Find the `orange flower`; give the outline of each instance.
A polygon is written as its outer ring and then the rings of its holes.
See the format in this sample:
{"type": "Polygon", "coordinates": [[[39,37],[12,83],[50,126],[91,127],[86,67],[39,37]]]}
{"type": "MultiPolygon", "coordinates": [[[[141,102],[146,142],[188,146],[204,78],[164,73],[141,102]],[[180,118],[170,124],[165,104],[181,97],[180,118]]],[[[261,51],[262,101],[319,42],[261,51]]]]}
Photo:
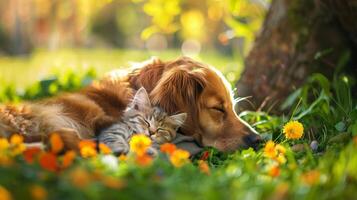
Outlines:
{"type": "Polygon", "coordinates": [[[12,198],[11,193],[5,188],[0,185],[0,199],[3,200],[11,200],[12,198]]]}
{"type": "Polygon", "coordinates": [[[50,137],[50,143],[51,151],[56,154],[63,150],[64,145],[62,140],[59,134],[57,133],[52,133],[50,137]]]}
{"type": "Polygon", "coordinates": [[[81,156],[85,158],[94,157],[97,155],[96,147],[96,143],[93,141],[88,140],[84,140],[80,142],[79,145],[81,156]]]}
{"type": "Polygon", "coordinates": [[[76,156],[76,153],[73,151],[67,151],[63,157],[62,166],[63,168],[67,168],[71,165],[72,165],[73,162],[76,156]]]}
{"type": "Polygon", "coordinates": [[[34,157],[40,153],[41,151],[41,149],[37,147],[34,147],[26,149],[23,153],[24,158],[27,163],[32,164],[34,160],[34,157]]]}
{"type": "Polygon", "coordinates": [[[40,157],[39,162],[42,168],[43,168],[49,171],[55,172],[57,169],[57,162],[56,155],[52,153],[48,152],[44,152],[40,157]]]}
{"type": "Polygon", "coordinates": [[[209,166],[207,162],[203,160],[199,160],[198,163],[198,164],[200,171],[208,175],[210,175],[210,170],[209,166]]]}
{"type": "Polygon", "coordinates": [[[151,143],[151,142],[150,138],[145,135],[141,134],[133,135],[130,141],[130,150],[140,156],[144,155],[149,147],[150,147],[151,143]]]}
{"type": "Polygon", "coordinates": [[[302,182],[306,184],[306,185],[310,185],[310,186],[314,185],[318,183],[320,179],[320,172],[316,170],[312,170],[312,171],[307,172],[301,175],[302,182]]]}
{"type": "Polygon", "coordinates": [[[176,150],[171,154],[170,159],[171,163],[176,167],[181,167],[185,164],[189,162],[189,156],[190,156],[189,152],[181,149],[178,149],[176,150]]]}
{"type": "Polygon", "coordinates": [[[119,161],[123,162],[127,160],[127,156],[123,154],[122,154],[118,157],[119,161]]]}
{"type": "Polygon", "coordinates": [[[138,155],[136,156],[136,160],[135,160],[137,164],[144,167],[150,165],[152,162],[153,158],[150,156],[146,154],[142,154],[144,155],[138,155]]]}
{"type": "Polygon", "coordinates": [[[170,143],[165,143],[160,146],[160,151],[164,153],[166,153],[170,155],[176,150],[176,146],[174,144],[170,143]]]}
{"type": "Polygon", "coordinates": [[[4,166],[10,166],[13,162],[13,161],[7,154],[3,153],[0,152],[0,167],[1,165],[4,166]]]}
{"type": "Polygon", "coordinates": [[[30,190],[31,194],[33,198],[34,199],[38,200],[42,200],[47,198],[47,192],[42,186],[38,185],[33,185],[30,190]]]}
{"type": "Polygon", "coordinates": [[[102,181],[105,186],[113,189],[121,189],[124,185],[124,183],[120,180],[119,180],[116,178],[108,176],[105,176],[102,181]]]}
{"type": "Polygon", "coordinates": [[[106,145],[102,143],[100,143],[99,146],[100,152],[103,154],[111,154],[112,152],[112,150],[106,145]]]}
{"type": "Polygon", "coordinates": [[[280,169],[278,165],[273,165],[275,166],[272,166],[269,170],[268,174],[273,177],[278,177],[280,174],[280,169]]]}
{"type": "Polygon", "coordinates": [[[80,168],[77,168],[71,172],[70,176],[69,176],[71,181],[73,185],[79,188],[84,188],[88,186],[90,184],[92,177],[88,172],[80,168]]]}
{"type": "Polygon", "coordinates": [[[96,147],[96,143],[94,141],[90,140],[84,140],[80,141],[79,145],[78,145],[80,149],[84,147],[90,147],[95,149],[96,147]]]}

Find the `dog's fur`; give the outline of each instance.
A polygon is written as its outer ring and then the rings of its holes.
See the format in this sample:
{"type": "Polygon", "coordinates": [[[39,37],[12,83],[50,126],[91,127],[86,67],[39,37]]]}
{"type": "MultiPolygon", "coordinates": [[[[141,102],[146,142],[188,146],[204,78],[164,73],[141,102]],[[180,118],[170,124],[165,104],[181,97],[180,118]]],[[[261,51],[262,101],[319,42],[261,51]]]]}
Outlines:
{"type": "MultiPolygon", "coordinates": [[[[198,142],[204,146],[212,146],[224,151],[230,151],[241,147],[254,146],[260,139],[249,126],[238,117],[234,110],[232,91],[230,86],[221,73],[209,66],[198,62],[186,57],[183,57],[173,61],[165,62],[155,59],[142,63],[141,66],[124,75],[120,73],[111,73],[100,81],[94,83],[79,92],[62,95],[33,104],[25,104],[22,108],[7,106],[0,107],[0,131],[8,136],[12,132],[22,133],[33,138],[37,135],[47,135],[53,132],[57,132],[61,134],[67,148],[76,149],[80,139],[93,138],[97,132],[118,120],[126,106],[130,101],[135,90],[143,86],[148,92],[153,103],[161,107],[170,114],[184,112],[188,114],[186,122],[180,131],[185,135],[194,136],[198,142]],[[14,127],[13,118],[18,119],[20,115],[25,123],[31,122],[31,126],[25,126],[25,128],[14,127]]],[[[16,123],[21,125],[21,119],[16,123]]]]}

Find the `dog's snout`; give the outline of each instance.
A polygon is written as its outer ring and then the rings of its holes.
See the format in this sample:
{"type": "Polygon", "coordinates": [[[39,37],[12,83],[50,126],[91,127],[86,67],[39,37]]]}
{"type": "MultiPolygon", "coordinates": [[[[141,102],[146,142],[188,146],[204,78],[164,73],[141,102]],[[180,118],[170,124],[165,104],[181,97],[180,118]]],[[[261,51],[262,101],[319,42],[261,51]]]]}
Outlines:
{"type": "Polygon", "coordinates": [[[259,145],[262,141],[262,140],[261,136],[255,133],[250,133],[250,134],[244,137],[244,140],[247,146],[250,147],[254,147],[252,148],[257,149],[259,145]]]}

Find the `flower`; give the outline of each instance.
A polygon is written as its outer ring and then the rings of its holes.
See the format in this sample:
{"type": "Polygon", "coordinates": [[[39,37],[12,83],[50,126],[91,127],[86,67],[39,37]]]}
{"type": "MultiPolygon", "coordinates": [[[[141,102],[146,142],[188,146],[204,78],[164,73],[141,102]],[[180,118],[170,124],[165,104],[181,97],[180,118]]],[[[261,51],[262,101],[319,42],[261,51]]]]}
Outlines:
{"type": "Polygon", "coordinates": [[[105,186],[113,189],[121,189],[124,185],[123,181],[120,180],[116,178],[108,176],[105,176],[102,181],[105,186]]]}
{"type": "Polygon", "coordinates": [[[92,177],[88,172],[80,168],[76,168],[76,169],[72,171],[69,177],[70,177],[70,181],[71,181],[73,185],[79,188],[84,188],[88,186],[90,184],[92,177]]]}
{"type": "Polygon", "coordinates": [[[30,189],[31,194],[33,198],[34,199],[38,200],[42,200],[47,198],[47,192],[42,186],[38,185],[33,185],[30,189]]]}
{"type": "Polygon", "coordinates": [[[123,154],[122,154],[118,157],[119,161],[123,162],[127,160],[127,156],[123,154]]]}
{"type": "Polygon", "coordinates": [[[280,175],[280,169],[278,165],[273,165],[275,166],[272,166],[269,170],[268,174],[272,177],[276,177],[280,175]]]}
{"type": "Polygon", "coordinates": [[[166,153],[170,155],[176,150],[176,146],[174,144],[170,143],[165,143],[160,146],[160,151],[164,153],[166,153]]]}
{"type": "Polygon", "coordinates": [[[81,147],[80,152],[81,156],[85,158],[95,157],[97,155],[97,151],[93,148],[89,146],[86,146],[82,148],[81,147]]]}
{"type": "Polygon", "coordinates": [[[170,159],[171,163],[176,167],[181,167],[185,164],[189,162],[189,156],[190,156],[189,152],[181,149],[178,149],[176,150],[171,154],[170,159]]]}
{"type": "Polygon", "coordinates": [[[15,135],[12,135],[10,139],[11,149],[11,153],[14,157],[15,156],[22,153],[26,148],[25,144],[23,143],[24,137],[18,134],[13,134],[15,135]]]}
{"type": "Polygon", "coordinates": [[[99,149],[102,154],[111,154],[112,152],[112,150],[106,145],[102,143],[99,144],[99,149]]]}
{"type": "Polygon", "coordinates": [[[0,138],[0,151],[3,150],[9,149],[8,148],[10,145],[7,139],[5,138],[0,138]]]}
{"type": "Polygon", "coordinates": [[[142,134],[138,134],[133,136],[132,137],[130,141],[130,150],[140,156],[144,155],[149,147],[150,147],[151,143],[151,142],[150,138],[142,134]]]}
{"type": "Polygon", "coordinates": [[[44,152],[40,157],[39,162],[41,167],[49,171],[55,172],[57,169],[57,162],[56,155],[50,152],[44,152]]]}
{"type": "Polygon", "coordinates": [[[313,171],[309,171],[301,175],[301,178],[302,182],[306,184],[306,185],[310,185],[310,186],[314,185],[318,183],[320,179],[320,172],[316,170],[311,170],[313,171]]]}
{"type": "Polygon", "coordinates": [[[208,163],[204,160],[199,160],[198,162],[198,166],[201,172],[202,172],[208,175],[210,174],[210,169],[208,163]]]}
{"type": "Polygon", "coordinates": [[[50,137],[50,143],[51,151],[56,154],[63,150],[64,146],[64,144],[59,134],[57,133],[52,133],[50,137]]]}
{"type": "Polygon", "coordinates": [[[143,166],[143,167],[151,165],[153,158],[147,154],[142,154],[144,155],[137,155],[135,161],[138,165],[143,166]]]}
{"type": "Polygon", "coordinates": [[[96,143],[93,141],[88,140],[84,140],[79,143],[80,152],[81,156],[85,158],[94,157],[97,155],[96,147],[96,143]]]}
{"type": "Polygon", "coordinates": [[[76,154],[72,149],[71,151],[67,151],[64,155],[63,157],[62,166],[63,168],[67,168],[71,165],[72,165],[73,162],[76,156],[76,154]]]}
{"type": "Polygon", "coordinates": [[[283,128],[283,133],[285,134],[286,138],[291,139],[298,139],[302,137],[304,129],[303,125],[300,122],[296,121],[289,121],[283,128]]]}
{"type": "Polygon", "coordinates": [[[9,191],[5,188],[0,185],[0,199],[3,200],[11,200],[12,198],[12,197],[9,191]]]}
{"type": "Polygon", "coordinates": [[[106,155],[101,158],[101,162],[108,168],[114,170],[116,170],[118,167],[118,159],[113,155],[106,155]]]}
{"type": "Polygon", "coordinates": [[[269,158],[275,158],[277,154],[277,151],[275,147],[275,143],[274,142],[270,140],[270,141],[267,142],[264,148],[264,155],[269,158]]]}
{"type": "Polygon", "coordinates": [[[24,158],[27,163],[32,164],[34,160],[34,157],[40,153],[41,151],[41,149],[37,147],[33,147],[26,149],[23,153],[24,158]]]}

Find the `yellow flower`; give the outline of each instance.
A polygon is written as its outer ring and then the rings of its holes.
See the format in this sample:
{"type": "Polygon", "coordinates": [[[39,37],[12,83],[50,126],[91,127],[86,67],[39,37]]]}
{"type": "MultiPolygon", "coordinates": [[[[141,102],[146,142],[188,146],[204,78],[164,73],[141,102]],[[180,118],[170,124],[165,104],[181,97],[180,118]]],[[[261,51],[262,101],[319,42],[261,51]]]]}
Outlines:
{"type": "Polygon", "coordinates": [[[285,156],[281,153],[275,158],[277,159],[275,159],[278,163],[283,164],[287,161],[286,160],[285,156]]]}
{"type": "Polygon", "coordinates": [[[38,185],[33,185],[31,188],[31,194],[33,198],[34,199],[38,200],[42,200],[47,198],[47,192],[42,186],[38,185]]]}
{"type": "Polygon", "coordinates": [[[75,168],[71,173],[69,177],[73,185],[79,188],[85,188],[90,184],[92,180],[92,176],[86,171],[80,168],[75,168]]]}
{"type": "Polygon", "coordinates": [[[180,167],[189,162],[189,156],[190,156],[189,152],[184,150],[178,149],[174,151],[170,156],[170,160],[172,164],[176,167],[180,167]]]}
{"type": "Polygon", "coordinates": [[[80,152],[81,156],[85,158],[94,157],[97,155],[96,147],[96,143],[93,141],[88,140],[84,140],[80,142],[78,146],[79,146],[80,150],[80,152]]]}
{"type": "Polygon", "coordinates": [[[277,154],[277,150],[275,148],[275,144],[274,142],[270,140],[270,141],[267,142],[264,148],[264,153],[266,157],[271,158],[275,158],[277,154]]]}
{"type": "Polygon", "coordinates": [[[24,143],[23,142],[24,138],[21,135],[15,134],[13,135],[12,135],[10,139],[11,149],[11,155],[15,156],[22,153],[24,150],[25,152],[26,147],[24,143]]]}
{"type": "Polygon", "coordinates": [[[283,128],[283,133],[285,134],[286,138],[291,139],[298,139],[302,137],[304,129],[303,125],[300,122],[296,121],[289,121],[283,128]]]}
{"type": "Polygon", "coordinates": [[[144,155],[149,147],[150,147],[151,143],[151,142],[150,138],[142,134],[138,134],[133,136],[132,137],[130,141],[130,150],[140,156],[144,155]]]}
{"type": "Polygon", "coordinates": [[[95,157],[97,154],[97,153],[96,149],[93,148],[89,146],[85,146],[81,148],[80,151],[81,156],[85,158],[95,157]]]}
{"type": "Polygon", "coordinates": [[[286,151],[285,147],[279,144],[278,143],[275,147],[275,149],[276,149],[278,153],[285,154],[286,152],[286,151]]]}
{"type": "Polygon", "coordinates": [[[10,192],[5,188],[0,185],[0,200],[11,200],[12,198],[10,192]]]}
{"type": "Polygon", "coordinates": [[[4,138],[0,138],[0,152],[1,150],[5,150],[9,147],[9,143],[8,140],[4,138]]]}

